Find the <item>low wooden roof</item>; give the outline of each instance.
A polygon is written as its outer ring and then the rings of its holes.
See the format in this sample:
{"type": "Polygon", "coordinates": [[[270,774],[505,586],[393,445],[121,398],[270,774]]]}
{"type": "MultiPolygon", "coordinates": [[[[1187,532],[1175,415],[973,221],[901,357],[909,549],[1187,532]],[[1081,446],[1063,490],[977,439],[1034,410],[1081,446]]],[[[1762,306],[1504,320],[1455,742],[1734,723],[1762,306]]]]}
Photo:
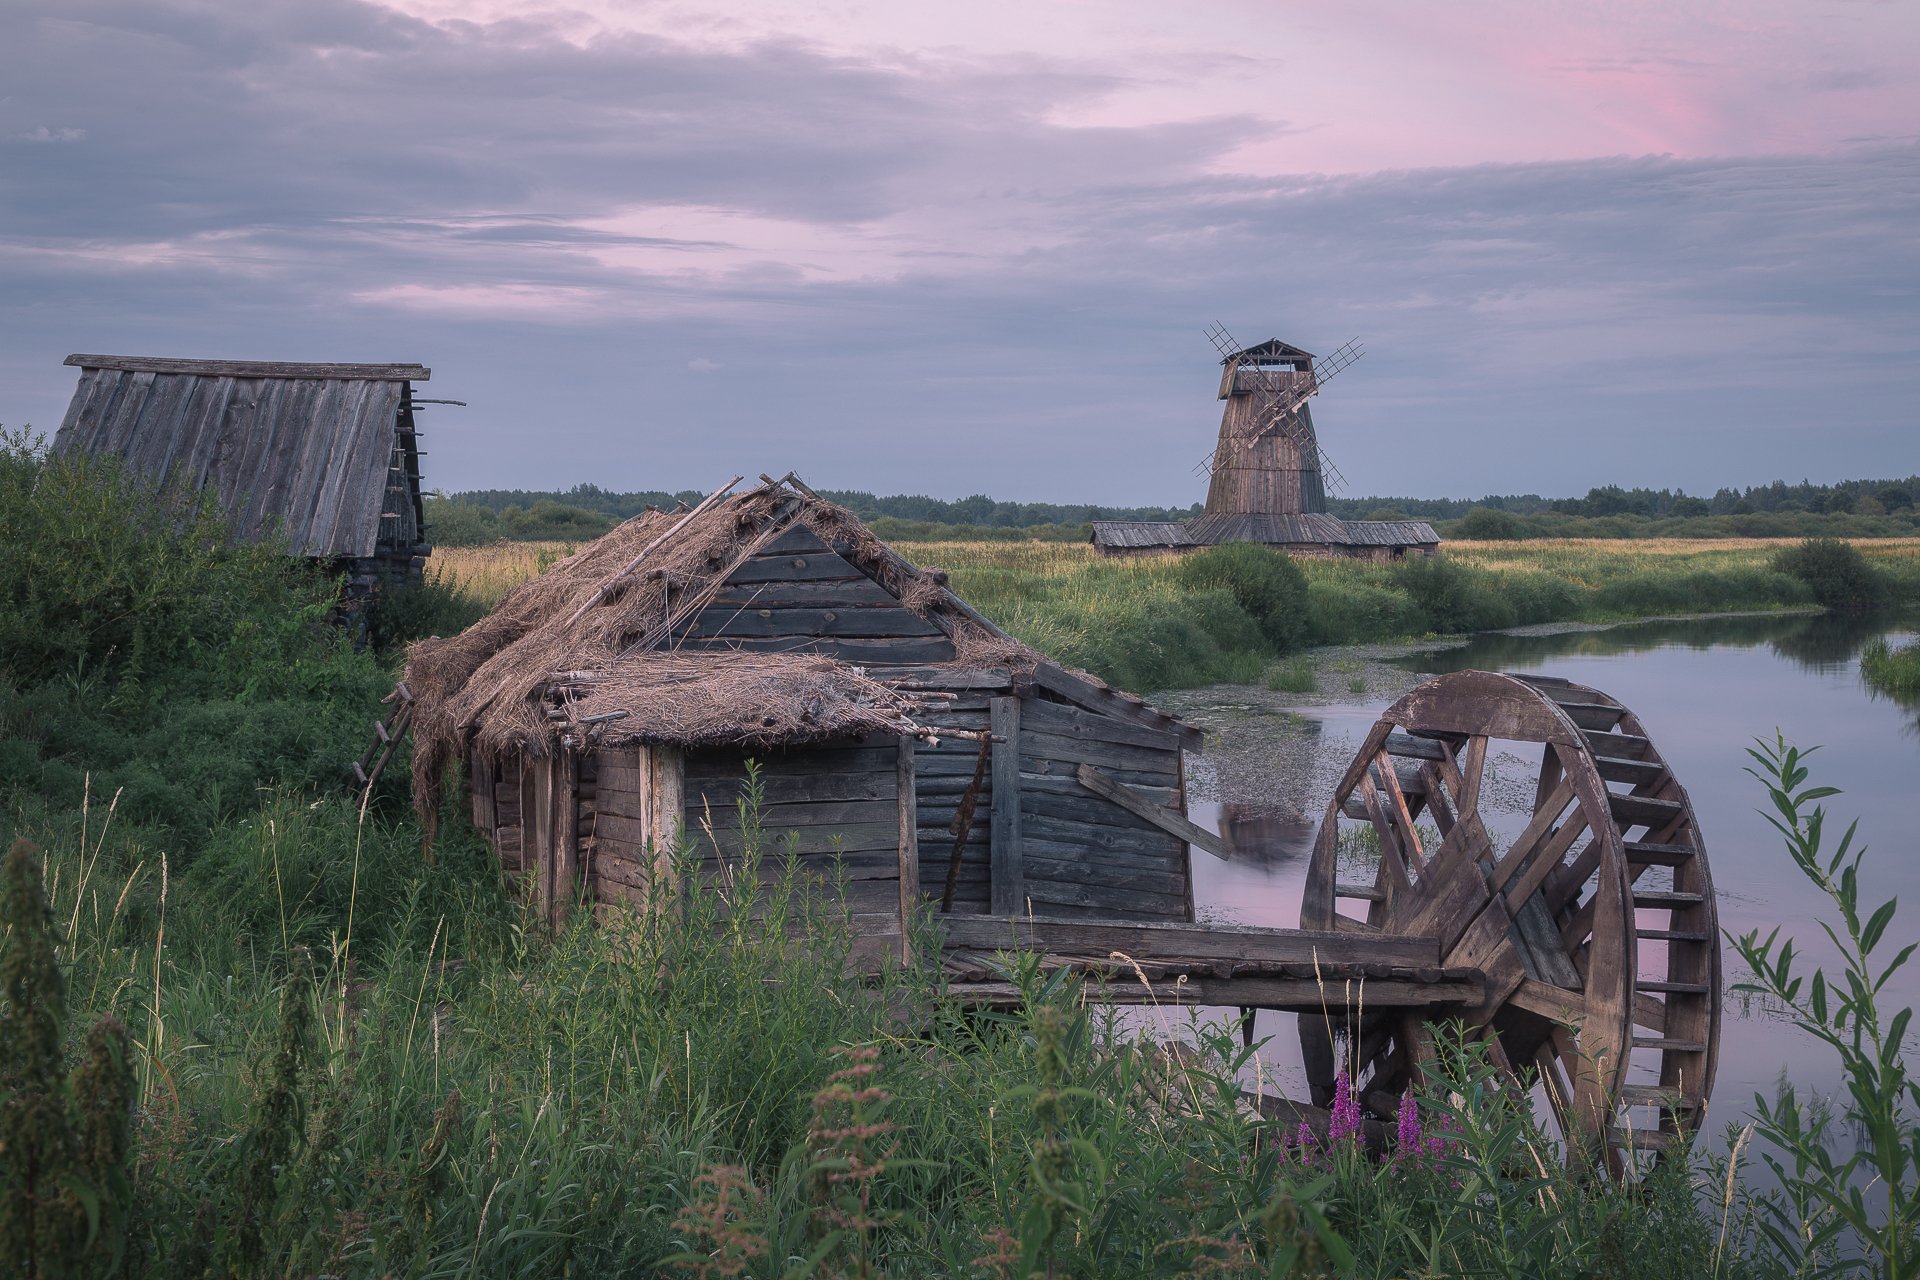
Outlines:
{"type": "Polygon", "coordinates": [[[1094,521],[1092,541],[1098,547],[1128,550],[1175,550],[1238,542],[1248,542],[1272,545],[1307,545],[1414,546],[1437,545],[1441,540],[1429,523],[1420,521],[1346,521],[1326,514],[1306,513],[1302,514],[1211,514],[1184,522],[1094,521]]]}
{"type": "Polygon", "coordinates": [[[375,554],[400,412],[411,382],[428,380],[431,370],[417,364],[326,364],[177,359],[77,354],[64,362],[82,370],[78,387],[52,447],[56,454],[116,455],[141,474],[213,493],[238,537],[257,539],[279,532],[293,554],[314,557],[361,557],[375,554]]]}

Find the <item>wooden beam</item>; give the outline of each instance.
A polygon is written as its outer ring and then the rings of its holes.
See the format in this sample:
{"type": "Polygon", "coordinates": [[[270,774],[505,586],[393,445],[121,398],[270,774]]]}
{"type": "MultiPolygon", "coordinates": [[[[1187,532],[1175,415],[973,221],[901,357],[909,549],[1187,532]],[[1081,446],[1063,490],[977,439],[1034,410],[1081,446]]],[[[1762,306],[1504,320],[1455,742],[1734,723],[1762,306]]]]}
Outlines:
{"type": "Polygon", "coordinates": [[[1198,753],[1204,749],[1204,734],[1202,730],[1110,689],[1101,687],[1050,662],[1042,661],[1035,666],[1034,679],[1037,684],[1082,708],[1165,731],[1176,735],[1182,749],[1198,753]]]}
{"type": "Polygon", "coordinates": [[[1016,697],[995,697],[990,701],[991,751],[990,853],[991,908],[995,915],[1015,916],[1025,908],[1023,858],[1021,849],[1019,744],[1021,700],[1016,697]]]}
{"type": "MultiPolygon", "coordinates": [[[[1314,1015],[1328,1009],[1343,1010],[1347,988],[1343,979],[1323,984],[1314,980],[1264,977],[1169,979],[1144,985],[1136,980],[1098,983],[1089,981],[1084,994],[1090,1003],[1221,1006],[1264,1009],[1314,1015]]],[[[1439,1006],[1473,1006],[1483,999],[1484,984],[1473,978],[1444,979],[1432,982],[1370,978],[1364,983],[1366,1008],[1425,1008],[1439,1006]]],[[[961,1003],[1002,1007],[1018,1006],[1022,999],[1020,988],[1010,982],[996,981],[973,983],[949,983],[949,993],[961,1003]]]]}
{"type": "Polygon", "coordinates": [[[621,580],[634,570],[657,548],[672,538],[699,515],[719,501],[739,483],[743,477],[735,476],[724,486],[709,495],[661,534],[651,541],[615,573],[605,580],[589,599],[585,601],[570,614],[565,625],[569,627],[591,608],[604,601],[621,580]]]}
{"type": "Polygon", "coordinates": [[[391,381],[428,381],[431,375],[430,368],[416,364],[352,364],[210,360],[83,354],[67,356],[63,363],[74,368],[244,378],[333,379],[391,381]]]}
{"type": "Polygon", "coordinates": [[[1030,950],[1087,956],[1107,956],[1116,951],[1135,959],[1220,959],[1267,963],[1320,964],[1325,968],[1345,964],[1440,965],[1440,946],[1434,939],[1377,934],[1359,935],[1326,931],[1170,922],[1121,922],[1020,917],[948,915],[941,918],[947,946],[984,950],[1030,950]]]}
{"type": "Polygon", "coordinates": [[[579,777],[578,758],[573,751],[562,748],[547,762],[551,779],[548,793],[553,810],[550,821],[553,834],[552,855],[551,919],[556,929],[565,925],[580,892],[581,866],[576,795],[579,777]]]}
{"type": "Polygon", "coordinates": [[[1232,850],[1219,836],[1193,823],[1189,819],[1110,777],[1091,765],[1081,764],[1076,771],[1077,780],[1089,791],[1152,823],[1189,844],[1196,846],[1224,860],[1230,859],[1232,850]]]}
{"type": "Polygon", "coordinates": [[[911,963],[909,939],[913,917],[920,903],[917,798],[914,761],[916,744],[913,739],[903,738],[897,743],[896,778],[898,817],[898,846],[900,957],[903,965],[911,963]]]}

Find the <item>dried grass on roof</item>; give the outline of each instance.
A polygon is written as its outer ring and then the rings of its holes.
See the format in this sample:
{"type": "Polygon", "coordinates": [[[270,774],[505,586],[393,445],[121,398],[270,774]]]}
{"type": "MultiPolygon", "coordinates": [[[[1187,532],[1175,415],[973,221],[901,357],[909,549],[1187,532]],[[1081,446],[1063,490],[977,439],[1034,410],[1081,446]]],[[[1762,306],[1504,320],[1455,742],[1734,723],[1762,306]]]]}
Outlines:
{"type": "Polygon", "coordinates": [[[657,647],[676,623],[722,583],[733,565],[797,523],[834,545],[914,611],[946,631],[956,649],[955,669],[1004,668],[1029,673],[1042,657],[978,619],[955,601],[938,576],[918,570],[883,545],[850,511],[781,486],[767,486],[728,498],[691,519],[634,565],[637,556],[681,521],[684,513],[651,512],[635,517],[507,594],[493,613],[455,637],[421,640],[409,648],[406,679],[414,699],[413,796],[427,817],[437,811],[441,781],[450,762],[471,748],[497,758],[513,750],[542,757],[561,733],[580,732],[584,716],[624,713],[597,726],[601,741],[760,746],[886,729],[913,733],[912,701],[834,659],[806,654],[677,653],[657,647]]]}

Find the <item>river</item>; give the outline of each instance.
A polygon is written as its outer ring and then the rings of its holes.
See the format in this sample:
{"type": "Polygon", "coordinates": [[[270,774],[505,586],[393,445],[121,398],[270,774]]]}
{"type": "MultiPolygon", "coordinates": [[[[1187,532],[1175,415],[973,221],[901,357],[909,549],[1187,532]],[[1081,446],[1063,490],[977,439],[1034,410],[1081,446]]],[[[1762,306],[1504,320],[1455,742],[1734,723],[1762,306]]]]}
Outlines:
{"type": "MultiPolygon", "coordinates": [[[[1886,959],[1920,934],[1920,855],[1913,827],[1920,800],[1920,705],[1903,705],[1866,687],[1857,669],[1861,647],[1874,636],[1911,639],[1913,625],[1803,614],[1663,620],[1542,634],[1493,633],[1442,646],[1322,655],[1319,693],[1301,696],[1231,685],[1168,695],[1161,704],[1207,727],[1218,739],[1193,769],[1194,819],[1217,830],[1224,824],[1237,851],[1231,862],[1194,852],[1195,900],[1200,917],[1281,926],[1296,924],[1308,852],[1335,779],[1378,714],[1406,689],[1431,674],[1471,668],[1555,675],[1603,690],[1636,712],[1692,799],[1708,851],[1723,928],[1738,934],[1780,928],[1811,963],[1832,963],[1836,953],[1815,921],[1833,914],[1827,901],[1799,874],[1760,809],[1768,801],[1744,748],[1778,730],[1802,750],[1813,747],[1811,782],[1843,788],[1826,802],[1829,849],[1850,820],[1871,849],[1862,876],[1867,907],[1898,894],[1903,904],[1882,946],[1886,959]]],[[[1774,1095],[1782,1078],[1830,1097],[1842,1087],[1831,1052],[1757,1000],[1728,991],[1722,1023],[1720,1067],[1705,1131],[1715,1136],[1749,1113],[1755,1093],[1774,1095]]],[[[1262,1013],[1263,1065],[1281,1092],[1305,1097],[1291,1017],[1262,1013]]],[[[1920,1003],[1920,961],[1889,984],[1885,1003],[1892,1008],[1920,1003]]],[[[1746,975],[1730,946],[1725,953],[1729,989],[1746,975]]]]}

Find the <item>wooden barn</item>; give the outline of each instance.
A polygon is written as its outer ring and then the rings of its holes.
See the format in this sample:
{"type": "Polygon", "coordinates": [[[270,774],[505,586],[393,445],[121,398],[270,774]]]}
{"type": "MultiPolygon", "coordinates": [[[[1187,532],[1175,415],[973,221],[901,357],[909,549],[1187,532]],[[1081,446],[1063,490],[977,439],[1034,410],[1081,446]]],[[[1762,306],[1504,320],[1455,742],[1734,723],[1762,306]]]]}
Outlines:
{"type": "Polygon", "coordinates": [[[349,598],[363,597],[383,582],[419,580],[426,555],[414,383],[428,380],[431,370],[416,364],[319,364],[173,359],[75,354],[64,362],[81,370],[79,385],[53,444],[53,452],[116,457],[154,480],[211,492],[238,538],[282,537],[290,554],[314,559],[347,576],[349,598]]]}
{"type": "Polygon", "coordinates": [[[847,904],[862,936],[890,951],[922,902],[951,912],[1191,921],[1190,841],[1213,838],[1186,821],[1182,754],[1201,745],[1199,731],[1013,640],[952,594],[942,573],[918,569],[872,535],[857,518],[793,480],[764,481],[755,489],[715,495],[691,510],[640,515],[509,594],[494,613],[458,636],[415,644],[403,687],[412,710],[416,799],[432,814],[452,762],[463,759],[475,823],[557,919],[575,902],[643,905],[672,890],[673,855],[683,832],[706,875],[724,877],[742,842],[736,804],[757,761],[766,848],[794,847],[823,872],[838,862],[851,882],[847,904]]]}

